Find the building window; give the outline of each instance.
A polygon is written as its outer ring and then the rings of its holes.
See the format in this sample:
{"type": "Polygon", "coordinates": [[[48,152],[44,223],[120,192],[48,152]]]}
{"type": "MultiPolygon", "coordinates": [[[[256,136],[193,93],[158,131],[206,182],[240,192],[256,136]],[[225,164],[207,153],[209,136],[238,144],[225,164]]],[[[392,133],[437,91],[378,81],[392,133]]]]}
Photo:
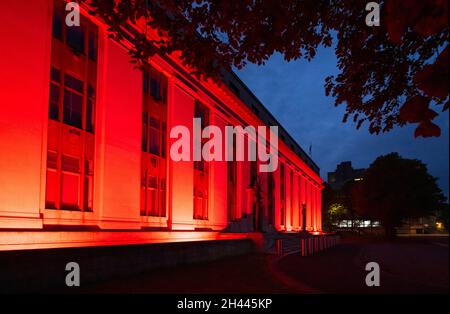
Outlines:
{"type": "MultiPolygon", "coordinates": [[[[195,104],[195,107],[194,118],[198,118],[201,119],[201,128],[202,130],[207,126],[209,125],[209,108],[197,101],[195,104]]],[[[208,164],[201,158],[202,160],[198,161],[194,161],[194,169],[199,171],[203,173],[207,173],[208,171],[208,164]]],[[[201,147],[208,141],[208,139],[202,138],[201,147]]]]}
{"type": "Polygon", "coordinates": [[[60,101],[61,77],[61,72],[57,69],[53,67],[51,67],[51,79],[50,86],[49,109],[49,118],[55,120],[59,120],[59,105],[60,101]]]}
{"type": "Polygon", "coordinates": [[[54,9],[52,25],[52,37],[62,41],[63,39],[63,25],[64,16],[59,8],[55,7],[54,9]]]}
{"type": "Polygon", "coordinates": [[[142,124],[142,143],[141,188],[141,216],[147,216],[166,217],[166,132],[167,110],[166,98],[167,90],[167,78],[148,65],[143,71],[143,101],[142,124]],[[151,86],[153,80],[159,83],[155,86],[151,86]]]}
{"type": "Polygon", "coordinates": [[[97,49],[98,35],[97,29],[88,23],[84,17],[82,17],[80,26],[74,27],[68,27],[65,22],[65,18],[66,14],[65,9],[65,3],[61,1],[55,1],[53,16],[52,33],[53,38],[63,42],[68,47],[77,55],[86,55],[91,59],[95,61],[97,56],[97,49]]]}
{"type": "Polygon", "coordinates": [[[66,30],[66,44],[74,50],[74,52],[84,54],[85,52],[85,31],[84,27],[80,26],[81,27],[67,27],[66,30]]]}
{"type": "Polygon", "coordinates": [[[97,60],[98,42],[97,32],[91,32],[89,33],[88,48],[88,57],[92,60],[97,60]]]}
{"type": "MultiPolygon", "coordinates": [[[[141,216],[147,216],[166,217],[166,185],[165,176],[161,173],[157,173],[152,169],[147,169],[146,171],[145,169],[141,178],[141,216]]],[[[157,165],[158,169],[161,165],[157,165]]]]}
{"type": "Polygon", "coordinates": [[[208,107],[197,101],[196,100],[194,112],[194,117],[197,118],[201,119],[201,128],[203,129],[207,126],[209,125],[209,116],[210,112],[208,107]]]}
{"type": "Polygon", "coordinates": [[[82,16],[80,30],[76,34],[65,25],[63,17],[64,7],[62,2],[55,2],[53,25],[53,40],[58,42],[52,43],[49,101],[46,182],[46,209],[53,209],[89,212],[93,210],[94,145],[95,94],[96,78],[96,63],[83,56],[85,44],[85,33],[94,34],[97,39],[97,27],[82,16]],[[74,63],[80,66],[74,67],[74,63]]]}
{"type": "Polygon", "coordinates": [[[150,67],[146,67],[143,72],[143,88],[144,94],[151,96],[155,102],[166,104],[167,102],[167,78],[161,73],[150,67]]]}
{"type": "MultiPolygon", "coordinates": [[[[201,220],[208,220],[208,206],[209,176],[208,174],[209,170],[209,164],[202,159],[201,161],[194,161],[194,189],[193,193],[194,203],[194,209],[193,218],[201,220]]],[[[201,118],[201,125],[202,131],[209,123],[209,118],[210,112],[208,107],[197,101],[195,104],[194,114],[194,118],[201,118]]],[[[203,148],[203,146],[208,139],[203,139],[201,144],[203,148]]]]}
{"type": "Polygon", "coordinates": [[[194,211],[193,218],[199,220],[207,220],[208,218],[208,197],[207,190],[200,188],[198,188],[194,187],[194,211]]]}
{"type": "Polygon", "coordinates": [[[148,133],[148,152],[152,154],[160,157],[164,157],[162,147],[164,143],[165,137],[164,135],[165,131],[163,128],[163,123],[156,117],[150,116],[146,126],[148,133]]]}
{"type": "Polygon", "coordinates": [[[65,89],[64,87],[63,116],[63,122],[69,125],[76,127],[80,129],[83,128],[82,123],[83,108],[84,96],[84,91],[83,82],[71,76],[72,75],[65,74],[64,79],[65,89]]]}

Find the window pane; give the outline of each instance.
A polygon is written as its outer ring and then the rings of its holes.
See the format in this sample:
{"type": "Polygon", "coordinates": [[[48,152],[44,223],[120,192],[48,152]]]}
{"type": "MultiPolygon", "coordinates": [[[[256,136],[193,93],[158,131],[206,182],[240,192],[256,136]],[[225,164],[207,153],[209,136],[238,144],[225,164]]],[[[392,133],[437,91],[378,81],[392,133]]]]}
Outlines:
{"type": "Polygon", "coordinates": [[[85,32],[83,28],[84,27],[77,26],[73,26],[71,27],[66,27],[67,33],[66,31],[67,36],[66,41],[67,45],[75,50],[76,52],[83,53],[85,52],[85,32]]]}
{"type": "Polygon", "coordinates": [[[66,155],[62,155],[62,170],[71,172],[78,173],[80,172],[80,165],[79,158],[74,157],[66,155]]]}
{"type": "Polygon", "coordinates": [[[46,181],[46,196],[45,207],[49,209],[56,209],[56,205],[58,192],[58,186],[57,184],[58,178],[56,170],[49,170],[48,168],[47,172],[46,181]]]}
{"type": "Polygon", "coordinates": [[[89,34],[89,42],[88,53],[88,57],[93,60],[97,60],[97,37],[95,32],[94,31],[90,31],[89,34]]]}
{"type": "Polygon", "coordinates": [[[64,77],[64,82],[65,86],[70,88],[80,93],[83,93],[83,82],[74,77],[70,75],[66,74],[64,77]]]}
{"type": "Polygon", "coordinates": [[[151,87],[150,85],[151,90],[150,91],[151,95],[156,99],[159,100],[161,99],[160,92],[160,86],[158,80],[156,78],[152,78],[150,83],[151,87]]]}
{"type": "Polygon", "coordinates": [[[157,118],[153,117],[150,117],[149,123],[150,127],[157,128],[155,129],[160,129],[160,122],[157,118]]]}
{"type": "Polygon", "coordinates": [[[52,33],[53,37],[57,39],[62,40],[62,24],[63,20],[61,12],[56,8],[54,8],[54,12],[52,26],[52,33]]]}
{"type": "Polygon", "coordinates": [[[67,124],[82,129],[82,104],[83,100],[81,96],[66,89],[64,95],[63,122],[67,124]]]}
{"type": "Polygon", "coordinates": [[[149,76],[149,74],[147,70],[144,70],[143,73],[143,87],[144,93],[148,93],[149,76]]]}
{"type": "Polygon", "coordinates": [[[70,210],[79,210],[78,200],[79,190],[79,175],[63,173],[62,176],[62,182],[61,205],[61,209],[70,210]]]}
{"type": "Polygon", "coordinates": [[[49,117],[50,119],[59,120],[59,102],[60,88],[58,85],[51,83],[50,86],[50,92],[49,113],[49,117]]]}
{"type": "Polygon", "coordinates": [[[202,129],[208,125],[209,123],[209,108],[198,102],[195,103],[195,108],[194,117],[196,118],[200,118],[201,120],[201,125],[202,129]]]}
{"type": "Polygon", "coordinates": [[[150,153],[154,154],[155,155],[160,155],[160,132],[154,129],[155,128],[150,128],[150,153]]]}
{"type": "Polygon", "coordinates": [[[48,151],[47,154],[47,166],[48,168],[57,169],[57,152],[52,151],[48,151]]]}
{"type": "Polygon", "coordinates": [[[148,188],[155,189],[156,189],[158,185],[157,182],[158,181],[156,177],[152,176],[149,176],[148,183],[148,188]]]}

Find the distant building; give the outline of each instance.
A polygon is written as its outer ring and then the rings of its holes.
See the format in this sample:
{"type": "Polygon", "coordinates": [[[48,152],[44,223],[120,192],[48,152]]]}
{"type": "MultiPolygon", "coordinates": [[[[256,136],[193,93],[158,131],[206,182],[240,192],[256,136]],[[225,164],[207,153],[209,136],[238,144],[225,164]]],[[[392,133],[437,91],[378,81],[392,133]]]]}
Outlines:
{"type": "Polygon", "coordinates": [[[337,165],[335,172],[328,172],[328,182],[332,189],[338,189],[342,187],[346,183],[353,180],[361,180],[365,170],[364,168],[358,169],[353,169],[351,161],[344,161],[337,165]]]}
{"type": "Polygon", "coordinates": [[[435,215],[425,216],[427,217],[412,218],[404,219],[402,225],[396,230],[400,234],[420,234],[433,233],[442,229],[442,227],[437,220],[435,215]]]}

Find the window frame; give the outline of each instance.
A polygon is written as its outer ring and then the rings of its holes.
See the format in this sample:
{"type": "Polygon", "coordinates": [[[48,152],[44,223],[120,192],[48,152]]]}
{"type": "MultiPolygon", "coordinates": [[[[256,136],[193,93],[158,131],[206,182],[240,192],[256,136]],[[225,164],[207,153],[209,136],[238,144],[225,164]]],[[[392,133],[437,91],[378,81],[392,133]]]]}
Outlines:
{"type": "MultiPolygon", "coordinates": [[[[61,43],[52,45],[49,87],[50,91],[48,115],[48,133],[45,198],[45,209],[51,210],[90,213],[94,212],[94,181],[95,147],[94,143],[95,129],[96,94],[96,80],[97,62],[89,59],[86,54],[80,54],[67,44],[67,27],[63,22],[63,3],[58,1],[54,5],[54,13],[52,23],[52,39],[61,43]],[[79,123],[73,123],[72,119],[65,118],[68,108],[66,101],[75,95],[81,99],[81,103],[79,123]],[[84,70],[91,69],[95,73],[79,70],[85,75],[74,73],[66,60],[59,60],[59,56],[68,53],[81,59],[80,62],[84,63],[84,70]],[[73,193],[72,197],[74,201],[64,204],[64,198],[69,193],[73,193]],[[64,184],[65,179],[72,180],[72,184],[76,184],[76,188],[72,189],[64,184]],[[55,36],[55,25],[59,25],[61,29],[61,36],[55,36]],[[49,183],[51,173],[56,174],[55,182],[49,183]],[[71,135],[78,142],[72,143],[71,135]],[[51,97],[53,92],[57,93],[56,97],[51,97]],[[89,118],[87,110],[90,105],[90,113],[89,118]],[[94,67],[90,66],[88,62],[93,62],[94,67]],[[77,164],[67,163],[71,160],[77,164]],[[75,145],[66,149],[67,145],[75,145]],[[50,139],[53,144],[49,147],[50,139]]],[[[94,33],[98,41],[98,26],[82,15],[81,20],[83,30],[94,33]]],[[[98,43],[94,49],[98,49],[98,43]]],[[[86,48],[86,41],[83,47],[86,48]]]]}
{"type": "Polygon", "coordinates": [[[140,212],[140,217],[167,217],[167,182],[166,178],[167,160],[166,152],[167,138],[167,104],[168,78],[147,63],[142,71],[143,79],[142,87],[143,97],[142,111],[141,154],[141,182],[140,187],[141,191],[140,212]],[[151,78],[158,78],[160,84],[158,85],[160,97],[155,97],[150,91],[149,85],[151,78]],[[155,178],[156,182],[156,186],[150,185],[150,178],[155,178]],[[150,170],[149,165],[154,163],[158,169],[150,170]],[[155,137],[157,139],[156,150],[154,141],[155,137]],[[148,196],[151,191],[151,197],[148,196]]]}

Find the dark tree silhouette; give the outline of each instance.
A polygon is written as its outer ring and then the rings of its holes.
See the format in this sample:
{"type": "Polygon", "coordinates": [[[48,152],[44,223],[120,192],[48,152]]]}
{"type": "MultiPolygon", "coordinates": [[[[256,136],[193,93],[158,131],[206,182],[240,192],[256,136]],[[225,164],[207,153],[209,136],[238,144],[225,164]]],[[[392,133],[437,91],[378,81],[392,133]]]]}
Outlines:
{"type": "Polygon", "coordinates": [[[448,22],[449,0],[379,0],[381,11],[379,28],[365,25],[367,1],[355,0],[242,0],[236,1],[198,0],[79,0],[90,5],[92,14],[97,14],[107,22],[111,36],[120,41],[125,40],[127,31],[126,24],[130,22],[139,26],[142,34],[135,37],[129,49],[132,60],[138,65],[154,54],[177,54],[196,76],[216,78],[222,69],[241,68],[248,62],[262,64],[275,52],[282,53],[287,61],[302,58],[310,60],[314,57],[318,46],[335,47],[340,74],[328,77],[325,82],[326,93],[335,97],[335,105],[346,104],[346,112],[343,120],[353,119],[359,129],[365,122],[370,132],[377,134],[391,130],[395,126],[403,126],[409,123],[417,124],[415,136],[440,136],[440,128],[431,121],[439,114],[429,107],[448,109],[448,51],[449,31],[448,22]]]}
{"type": "Polygon", "coordinates": [[[426,165],[419,160],[402,158],[398,153],[392,153],[377,158],[366,171],[360,185],[359,183],[353,191],[353,201],[358,212],[373,219],[380,220],[386,231],[386,235],[390,237],[395,236],[395,227],[398,227],[404,218],[412,218],[423,217],[432,214],[443,206],[445,198],[441,190],[436,183],[437,179],[428,173],[426,165]]]}

